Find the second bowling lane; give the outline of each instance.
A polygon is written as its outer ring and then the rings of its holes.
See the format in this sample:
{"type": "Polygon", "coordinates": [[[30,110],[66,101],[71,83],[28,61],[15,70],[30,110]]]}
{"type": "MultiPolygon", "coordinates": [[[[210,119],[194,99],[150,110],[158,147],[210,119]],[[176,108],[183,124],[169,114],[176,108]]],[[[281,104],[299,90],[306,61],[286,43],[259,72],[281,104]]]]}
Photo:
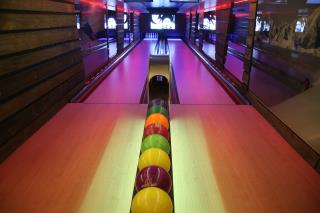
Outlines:
{"type": "Polygon", "coordinates": [[[156,40],[144,40],[130,53],[126,56],[123,60],[112,72],[95,90],[84,102],[87,103],[139,103],[140,99],[144,86],[148,70],[148,62],[149,54],[153,53],[156,42],[156,40]]]}
{"type": "Polygon", "coordinates": [[[231,98],[215,78],[211,75],[209,71],[196,55],[192,52],[182,40],[178,40],[169,40],[170,53],[171,61],[174,71],[176,83],[180,101],[180,104],[235,104],[231,98]]]}

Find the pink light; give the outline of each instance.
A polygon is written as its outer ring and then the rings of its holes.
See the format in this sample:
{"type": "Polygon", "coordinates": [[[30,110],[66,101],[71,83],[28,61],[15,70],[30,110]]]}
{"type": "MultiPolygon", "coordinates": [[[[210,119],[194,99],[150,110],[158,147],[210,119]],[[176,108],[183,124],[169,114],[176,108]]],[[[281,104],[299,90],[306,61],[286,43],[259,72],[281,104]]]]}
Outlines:
{"type": "MultiPolygon", "coordinates": [[[[227,9],[231,8],[231,2],[226,2],[228,3],[219,4],[211,7],[205,8],[205,10],[209,10],[211,9],[213,11],[227,9]]],[[[247,1],[249,0],[245,0],[247,1]]]]}
{"type": "Polygon", "coordinates": [[[242,17],[248,17],[249,15],[249,13],[237,13],[239,14],[235,14],[235,17],[239,18],[242,17]]]}
{"type": "Polygon", "coordinates": [[[135,15],[139,16],[140,14],[140,12],[138,11],[134,11],[134,15],[135,15]]]}
{"type": "MultiPolygon", "coordinates": [[[[243,2],[247,2],[250,0],[236,0],[238,1],[234,1],[234,4],[245,3],[243,2]]],[[[251,2],[256,2],[256,0],[251,0],[251,2]]]]}
{"type": "Polygon", "coordinates": [[[80,0],[80,3],[86,4],[90,6],[91,7],[96,8],[100,8],[104,9],[106,8],[105,4],[101,2],[97,2],[93,0],[80,0]]]}
{"type": "Polygon", "coordinates": [[[120,12],[124,12],[125,11],[123,7],[118,6],[117,5],[116,10],[120,12]]]}

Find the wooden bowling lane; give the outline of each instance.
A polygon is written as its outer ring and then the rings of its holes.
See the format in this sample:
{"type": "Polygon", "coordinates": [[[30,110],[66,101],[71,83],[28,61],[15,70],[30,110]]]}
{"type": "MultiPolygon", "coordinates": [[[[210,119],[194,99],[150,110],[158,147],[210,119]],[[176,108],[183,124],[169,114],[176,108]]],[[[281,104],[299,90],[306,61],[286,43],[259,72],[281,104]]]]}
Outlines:
{"type": "Polygon", "coordinates": [[[179,96],[180,104],[235,104],[231,97],[227,93],[222,87],[219,83],[209,72],[205,66],[197,56],[186,45],[182,40],[173,39],[169,39],[169,44],[171,60],[172,66],[173,66],[176,83],[179,96]]]}
{"type": "Polygon", "coordinates": [[[129,212],[139,155],[146,108],[146,105],[140,105],[68,104],[17,150],[5,161],[0,166],[0,212],[20,213],[30,212],[35,213],[56,212],[109,212],[118,213],[129,212]]]}
{"type": "Polygon", "coordinates": [[[126,56],[126,57],[112,72],[95,90],[84,102],[87,103],[139,103],[140,99],[144,86],[145,80],[147,76],[148,70],[148,64],[149,54],[153,53],[156,42],[156,40],[143,40],[133,51],[126,56]]]}
{"type": "Polygon", "coordinates": [[[171,105],[171,132],[174,196],[176,213],[196,213],[228,212],[232,213],[283,212],[301,212],[315,213],[320,211],[320,177],[287,143],[263,118],[263,117],[250,106],[217,105],[210,106],[171,105]]]}

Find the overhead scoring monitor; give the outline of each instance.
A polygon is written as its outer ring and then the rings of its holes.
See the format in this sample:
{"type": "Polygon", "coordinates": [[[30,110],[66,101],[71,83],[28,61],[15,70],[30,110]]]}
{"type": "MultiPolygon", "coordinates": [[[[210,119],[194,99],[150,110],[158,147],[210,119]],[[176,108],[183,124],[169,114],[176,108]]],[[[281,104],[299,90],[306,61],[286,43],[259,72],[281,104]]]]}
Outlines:
{"type": "Polygon", "coordinates": [[[304,18],[299,18],[301,19],[297,20],[295,27],[295,32],[302,33],[303,33],[306,25],[307,19],[306,17],[302,17],[304,18]]]}
{"type": "Polygon", "coordinates": [[[152,14],[151,17],[150,25],[150,29],[160,30],[163,29],[174,30],[175,28],[175,15],[156,14],[152,14]]]}
{"type": "Polygon", "coordinates": [[[204,18],[203,21],[203,29],[206,30],[216,30],[216,16],[214,15],[209,15],[209,16],[204,18]]]}

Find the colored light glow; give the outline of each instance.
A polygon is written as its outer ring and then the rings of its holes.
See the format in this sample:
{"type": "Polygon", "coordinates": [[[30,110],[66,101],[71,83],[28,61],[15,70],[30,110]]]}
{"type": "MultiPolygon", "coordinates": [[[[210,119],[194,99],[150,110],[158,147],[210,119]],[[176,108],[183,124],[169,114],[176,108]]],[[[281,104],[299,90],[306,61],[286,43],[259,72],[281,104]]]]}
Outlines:
{"type": "MultiPolygon", "coordinates": [[[[226,3],[220,4],[210,7],[206,8],[205,7],[204,11],[213,11],[218,10],[227,9],[231,8],[231,2],[226,3]]],[[[233,2],[235,3],[233,4],[238,4],[242,3],[249,2],[249,1],[253,3],[257,1],[255,0],[238,0],[233,2]]]]}
{"type": "Polygon", "coordinates": [[[86,4],[90,6],[91,7],[95,8],[106,9],[106,5],[102,2],[98,2],[94,0],[81,0],[80,3],[82,4],[86,4]]]}
{"type": "Polygon", "coordinates": [[[220,10],[227,9],[231,8],[231,4],[233,4],[231,2],[227,2],[227,3],[220,4],[210,7],[203,9],[206,11],[215,11],[220,10]]]}
{"type": "Polygon", "coordinates": [[[140,14],[140,12],[138,11],[134,11],[134,15],[139,16],[140,14]]]}
{"type": "MultiPolygon", "coordinates": [[[[237,0],[239,1],[234,1],[234,4],[238,4],[246,2],[250,1],[249,0],[237,0]]],[[[256,0],[250,0],[251,3],[252,2],[256,2],[256,0]]]]}
{"type": "Polygon", "coordinates": [[[249,13],[239,13],[235,14],[235,16],[236,18],[247,17],[249,16],[249,13]]]}
{"type": "Polygon", "coordinates": [[[116,8],[117,12],[124,12],[125,11],[123,7],[117,6],[116,8]]]}

